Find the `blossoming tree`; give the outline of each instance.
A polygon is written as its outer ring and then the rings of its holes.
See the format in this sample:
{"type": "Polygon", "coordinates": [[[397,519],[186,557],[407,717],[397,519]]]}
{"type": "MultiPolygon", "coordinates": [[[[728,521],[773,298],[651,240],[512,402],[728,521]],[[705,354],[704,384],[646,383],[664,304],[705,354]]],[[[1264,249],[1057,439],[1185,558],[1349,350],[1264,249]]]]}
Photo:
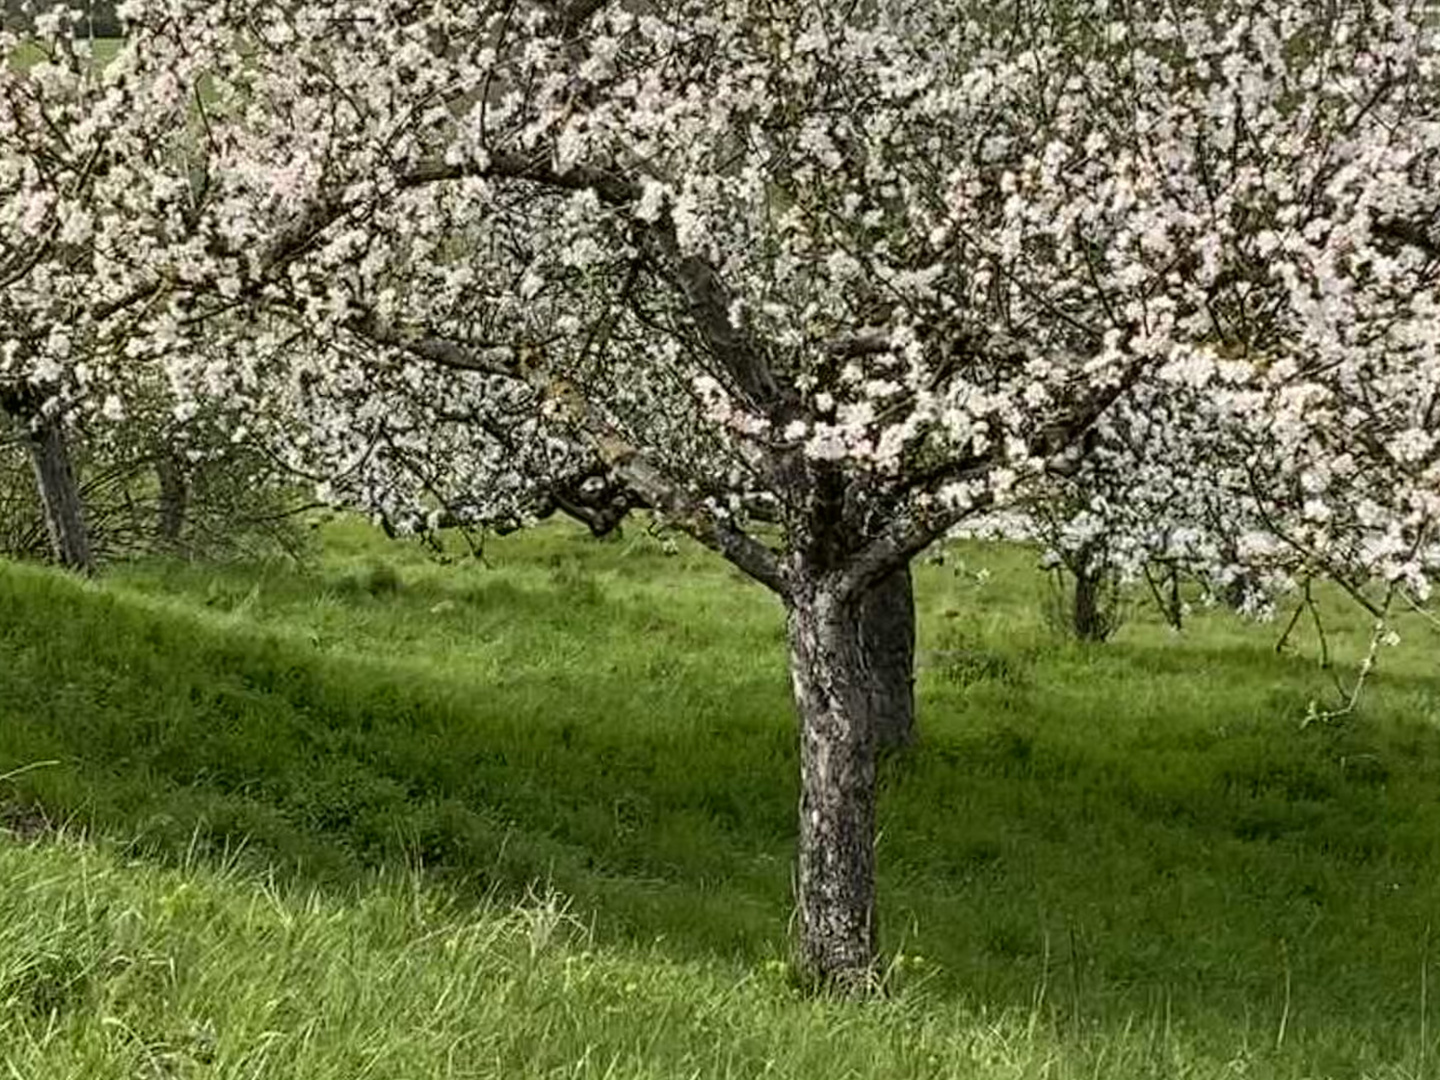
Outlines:
{"type": "Polygon", "coordinates": [[[256,401],[258,416],[310,418],[293,452],[337,474],[365,476],[347,495],[384,508],[415,470],[352,467],[380,444],[441,449],[428,479],[433,506],[454,488],[503,505],[559,458],[589,461],[782,598],[801,743],[798,893],[800,962],[813,976],[854,988],[872,978],[877,947],[874,856],[877,724],[898,689],[875,691],[886,645],[875,610],[907,613],[909,560],[971,512],[1008,503],[1035,477],[1069,464],[1115,401],[1128,393],[1205,392],[1226,419],[1215,451],[1243,464],[1250,429],[1287,455],[1256,473],[1256,484],[1300,485],[1338,521],[1378,516],[1387,544],[1362,556],[1366,569],[1423,577],[1415,558],[1433,521],[1436,153],[1434,40],[1420,4],[1317,5],[1296,0],[936,5],[574,0],[277,3],[128,0],[125,69],[163,107],[201,86],[201,197],[168,242],[144,245],[151,288],[168,299],[147,325],[178,386],[256,401]],[[756,492],[775,508],[776,529],[754,529],[745,508],[756,492]],[[1380,498],[1368,490],[1377,461],[1399,485],[1380,498]]]}
{"type": "Polygon", "coordinates": [[[0,418],[19,428],[28,446],[55,555],[64,566],[90,568],[90,545],[67,441],[69,426],[79,415],[102,427],[125,420],[124,396],[137,397],[146,379],[158,393],[166,384],[159,372],[137,369],[128,352],[148,311],[165,291],[145,255],[163,246],[169,252],[196,206],[187,167],[193,156],[188,128],[194,67],[179,57],[164,83],[149,83],[139,99],[128,54],[105,66],[92,55],[92,42],[76,37],[81,11],[59,6],[41,12],[24,31],[0,30],[0,418]]]}
{"type": "Polygon", "coordinates": [[[1062,575],[1062,610],[1068,630],[1081,640],[1102,640],[1117,628],[1124,595],[1146,586],[1172,628],[1181,629],[1186,606],[1182,584],[1200,585],[1207,602],[1221,602],[1256,615],[1268,614],[1276,600],[1294,586],[1305,560],[1278,538],[1280,523],[1295,523],[1294,483],[1283,481],[1294,469],[1267,437],[1264,417],[1256,413],[1252,396],[1240,416],[1232,412],[1233,398],[1210,387],[1138,385],[1114,404],[1072,455],[1026,485],[1022,512],[1000,514],[964,525],[962,532],[1040,543],[1044,565],[1062,575]],[[1262,491],[1254,483],[1262,471],[1276,483],[1262,491]]]}

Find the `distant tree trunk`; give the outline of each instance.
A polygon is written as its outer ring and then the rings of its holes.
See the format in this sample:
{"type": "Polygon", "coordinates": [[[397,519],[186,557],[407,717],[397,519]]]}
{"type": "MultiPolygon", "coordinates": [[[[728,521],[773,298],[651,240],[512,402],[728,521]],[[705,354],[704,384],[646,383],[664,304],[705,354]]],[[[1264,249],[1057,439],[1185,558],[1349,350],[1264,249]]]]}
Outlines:
{"type": "Polygon", "coordinates": [[[876,735],[862,634],[861,602],[844,596],[827,579],[794,581],[788,612],[788,633],[793,688],[800,721],[801,788],[798,857],[799,963],[808,976],[844,992],[863,992],[872,985],[876,952],[875,891],[876,735]]]}
{"type": "Polygon", "coordinates": [[[189,502],[189,485],[182,462],[173,451],[163,450],[157,460],[156,469],[160,489],[159,510],[159,538],[164,545],[174,547],[179,543],[183,530],[189,502]]]}
{"type": "Polygon", "coordinates": [[[1174,561],[1165,561],[1164,566],[1165,575],[1163,591],[1149,563],[1143,565],[1143,574],[1153,597],[1163,617],[1171,628],[1178,632],[1183,630],[1184,622],[1184,606],[1180,586],[1180,574],[1178,564],[1174,561]]]}
{"type": "Polygon", "coordinates": [[[1090,566],[1089,559],[1078,560],[1074,572],[1075,583],[1074,588],[1072,628],[1076,638],[1082,641],[1103,641],[1108,634],[1100,607],[1100,594],[1103,574],[1090,566]]]}
{"type": "Polygon", "coordinates": [[[908,565],[876,584],[861,600],[860,613],[861,640],[868,677],[867,682],[877,745],[882,753],[900,750],[911,745],[916,738],[914,685],[915,609],[912,574],[908,565]]]}
{"type": "Polygon", "coordinates": [[[1251,573],[1243,568],[1244,564],[1237,545],[1233,540],[1225,540],[1220,549],[1220,556],[1225,564],[1239,568],[1238,572],[1225,583],[1220,591],[1219,598],[1224,605],[1235,612],[1243,609],[1252,591],[1256,591],[1255,582],[1251,573]]]}
{"type": "Polygon", "coordinates": [[[59,565],[85,574],[94,571],[93,558],[79,489],[72,464],[62,418],[41,416],[31,418],[27,442],[53,555],[59,565]]]}

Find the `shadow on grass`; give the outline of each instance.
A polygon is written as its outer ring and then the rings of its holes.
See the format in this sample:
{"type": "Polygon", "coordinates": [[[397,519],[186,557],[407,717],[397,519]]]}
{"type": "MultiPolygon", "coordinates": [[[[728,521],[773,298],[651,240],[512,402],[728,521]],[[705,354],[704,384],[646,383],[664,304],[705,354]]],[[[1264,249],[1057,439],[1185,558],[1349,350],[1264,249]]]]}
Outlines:
{"type": "MultiPolygon", "coordinates": [[[[317,884],[344,886],[385,863],[421,864],[464,891],[520,894],[537,881],[550,883],[595,912],[601,929],[726,950],[783,935],[795,765],[784,687],[763,675],[695,688],[663,677],[637,683],[633,671],[535,665],[483,685],[463,678],[417,678],[414,670],[323,652],[290,637],[149,609],[124,597],[36,571],[0,569],[0,771],[40,760],[61,762],[13,779],[14,799],[37,805],[52,820],[68,820],[134,841],[135,849],[163,853],[236,846],[317,884]]],[[[573,596],[537,594],[497,583],[485,590],[512,624],[577,618],[573,596]]]]}
{"type": "MultiPolygon", "coordinates": [[[[539,658],[486,681],[323,652],[294,637],[151,607],[118,593],[37,571],[0,566],[0,770],[56,759],[7,783],[16,806],[133,841],[136,852],[170,858],[243,847],[250,858],[320,887],[353,888],[374,868],[418,865],[462,892],[519,895],[539,880],[571,896],[602,938],[657,940],[681,955],[737,955],[754,962],[781,953],[789,914],[796,763],[785,685],[745,656],[695,672],[650,668],[634,653],[595,651],[556,665],[539,658]]],[[[886,769],[880,848],[883,932],[889,947],[925,955],[937,993],[973,995],[993,1006],[1035,1006],[1118,1023],[1170,999],[1263,1030],[1285,1007],[1291,1031],[1408,1022],[1440,887],[1440,813],[1433,798],[1440,738],[1398,725],[1302,732],[1262,703],[1277,665],[1219,654],[1157,672],[1145,651],[1125,649],[1092,663],[1082,652],[1026,656],[1021,678],[1001,664],[927,690],[924,744],[886,769]]],[[[489,603],[493,628],[584,623],[571,581],[531,590],[497,580],[466,601],[468,620],[489,603]]],[[[625,628],[652,626],[651,653],[680,649],[682,626],[635,600],[601,597],[605,618],[625,628]]]]}

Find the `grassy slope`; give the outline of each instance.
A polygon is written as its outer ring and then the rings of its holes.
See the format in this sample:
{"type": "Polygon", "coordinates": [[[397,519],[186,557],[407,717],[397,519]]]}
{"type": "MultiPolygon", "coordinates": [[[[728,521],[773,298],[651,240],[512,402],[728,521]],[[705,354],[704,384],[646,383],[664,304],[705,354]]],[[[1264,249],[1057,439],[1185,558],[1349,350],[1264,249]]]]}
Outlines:
{"type": "MultiPolygon", "coordinates": [[[[599,546],[558,530],[491,543],[489,566],[438,568],[357,528],[330,532],[324,562],[311,569],[153,565],[122,569],[97,588],[29,569],[0,566],[0,770],[55,759],[2,785],[0,797],[115,838],[103,846],[1,847],[0,940],[0,1059],[15,1053],[20,1073],[72,1075],[125,1075],[135,1045],[213,1029],[236,1076],[264,1039],[234,1009],[264,990],[273,926],[225,911],[260,911],[315,938],[314,956],[272,1041],[308,1037],[309,1070],[276,1053],[258,1076],[343,1076],[356,1038],[383,1058],[408,1043],[448,964],[431,946],[479,920],[503,945],[465,950],[463,1005],[438,1006],[408,1071],[375,1064],[382,1075],[514,1075],[583,1062],[577,1074],[702,1075],[817,1075],[934,1075],[1239,1075],[1403,1075],[1437,1054],[1420,1015],[1440,891],[1440,735],[1424,630],[1387,655],[1357,723],[1298,729],[1307,699],[1325,687],[1311,660],[1273,656],[1273,632],[1212,615],[1178,638],[1138,614],[1116,642],[1099,650],[1060,645],[1044,630],[1030,557],[1013,549],[966,547],[921,575],[923,747],[887,771],[880,853],[885,941],[896,952],[899,998],[881,1008],[803,1004],[774,971],[786,948],[795,764],[778,606],[701,552],[668,557],[642,532],[599,546]],[[523,993],[497,990],[542,905],[508,906],[537,882],[566,896],[585,933],[562,936],[523,993]],[[208,898],[180,924],[145,915],[146,948],[172,963],[174,987],[132,993],[124,911],[164,911],[164,897],[193,887],[208,898]],[[34,967],[34,941],[61,971],[85,971],[85,993],[52,999],[4,973],[34,967]],[[395,966],[394,993],[342,1010],[322,991],[348,963],[357,983],[395,966]],[[509,1051],[444,1059],[446,1042],[473,1038],[481,1015],[504,1027],[509,1051]],[[404,886],[419,865],[435,929],[416,944],[404,886]],[[128,1042],[102,1019],[121,999],[149,1034],[128,1042]],[[615,1000],[601,1007],[569,983],[590,969],[615,1000]],[[100,913],[53,925],[92,886],[100,913]],[[519,1049],[544,1030],[548,1049],[530,1059],[519,1049]],[[283,897],[255,883],[278,865],[283,897]],[[373,911],[388,929],[367,938],[373,911]],[[160,871],[151,854],[186,866],[160,871]]],[[[1335,641],[1353,658],[1362,648],[1360,620],[1336,613],[1335,641]]],[[[227,1075],[217,1056],[193,1075],[227,1075]]]]}

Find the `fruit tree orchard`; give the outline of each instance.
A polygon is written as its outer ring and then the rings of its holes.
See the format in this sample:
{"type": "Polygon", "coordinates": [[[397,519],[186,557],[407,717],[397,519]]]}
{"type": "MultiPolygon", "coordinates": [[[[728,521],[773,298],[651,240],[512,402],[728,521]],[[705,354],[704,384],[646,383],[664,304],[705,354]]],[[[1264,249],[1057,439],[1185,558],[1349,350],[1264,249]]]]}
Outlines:
{"type": "MultiPolygon", "coordinates": [[[[1072,0],[1057,3],[778,5],[739,0],[250,3],[126,0],[127,43],[98,80],[118,99],[95,174],[132,178],[54,220],[91,216],[72,267],[89,281],[85,333],[125,343],[106,354],[114,387],[139,370],[166,372],[182,409],[217,398],[345,500],[383,509],[458,504],[475,520],[523,511],[527,489],[546,477],[598,469],[783,599],[801,744],[798,887],[800,961],[811,975],[852,987],[870,979],[877,949],[874,860],[877,727],[900,686],[878,694],[871,673],[885,667],[872,609],[904,607],[909,560],[972,512],[1010,503],[1051,472],[1073,470],[1118,402],[1195,395],[1206,408],[1153,412],[1165,435],[1255,478],[1243,518],[1252,532],[1268,499],[1286,507],[1284,544],[1354,553],[1367,572],[1423,592],[1436,508],[1437,150],[1435,41],[1422,4],[1072,0]],[[746,514],[760,494],[779,526],[757,531],[746,514]]],[[[55,308],[5,358],[2,376],[25,387],[76,369],[75,347],[55,347],[55,308]]],[[[36,230],[39,182],[7,165],[5,229],[36,230]]],[[[1155,512],[1183,515],[1186,501],[1164,498],[1169,453],[1134,445],[1155,512]]],[[[47,78],[7,74],[11,95],[47,78]]]]}

